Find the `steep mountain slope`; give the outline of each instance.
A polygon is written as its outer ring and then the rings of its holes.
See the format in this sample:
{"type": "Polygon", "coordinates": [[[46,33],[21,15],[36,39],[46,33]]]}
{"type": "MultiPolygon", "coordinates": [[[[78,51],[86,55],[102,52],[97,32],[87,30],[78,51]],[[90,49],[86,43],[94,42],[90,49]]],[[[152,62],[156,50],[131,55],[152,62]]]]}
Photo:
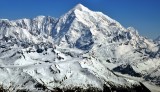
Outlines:
{"type": "Polygon", "coordinates": [[[35,43],[44,42],[48,41],[53,42],[52,39],[52,29],[53,29],[55,25],[57,20],[54,18],[47,16],[48,17],[43,16],[39,16],[33,19],[22,19],[11,21],[10,21],[6,19],[1,19],[0,22],[0,39],[4,39],[6,41],[11,40],[15,40],[21,42],[26,42],[30,43],[31,42],[35,43]]]}
{"type": "Polygon", "coordinates": [[[160,45],[160,36],[158,36],[154,41],[159,43],[160,45]]]}
{"type": "Polygon", "coordinates": [[[160,64],[159,65],[160,57],[160,46],[156,43],[139,35],[137,31],[134,28],[130,27],[126,29],[122,26],[116,21],[107,16],[100,12],[96,12],[92,11],[80,4],[79,4],[59,19],[56,26],[55,27],[53,35],[53,39],[55,40],[55,43],[62,47],[76,48],[80,49],[84,51],[88,51],[89,56],[95,58],[96,58],[101,61],[102,61],[102,63],[108,67],[108,62],[110,63],[114,63],[114,66],[109,68],[112,69],[114,68],[115,71],[131,74],[133,76],[137,76],[133,74],[134,72],[139,75],[138,76],[142,76],[146,77],[146,76],[150,75],[151,72],[155,71],[160,64]],[[133,70],[132,71],[128,71],[128,69],[124,66],[131,66],[129,67],[133,70]],[[146,67],[150,64],[154,65],[150,67],[146,67]],[[142,67],[137,67],[137,66],[141,66],[142,67]],[[118,69],[121,68],[121,70],[118,69]],[[156,62],[151,62],[154,61],[156,62]],[[155,67],[153,66],[156,65],[155,67]],[[115,67],[118,66],[117,68],[115,67]]]}
{"type": "MultiPolygon", "coordinates": [[[[55,42],[60,46],[66,47],[77,48],[83,50],[87,50],[92,51],[96,50],[95,52],[97,53],[94,54],[101,54],[103,53],[105,60],[107,56],[108,57],[113,58],[116,56],[117,59],[122,59],[120,58],[128,52],[130,52],[129,54],[134,54],[134,56],[138,56],[141,60],[141,56],[140,58],[139,55],[143,53],[148,55],[152,55],[150,54],[145,53],[145,51],[149,53],[155,53],[154,58],[159,48],[154,42],[149,40],[142,37],[136,32],[134,28],[130,28],[126,29],[119,24],[119,23],[105,15],[99,12],[94,12],[83,6],[79,4],[59,19],[57,24],[55,27],[53,35],[53,39],[55,39],[55,42]],[[139,53],[135,50],[142,51],[142,53],[139,53]],[[120,51],[125,48],[126,48],[124,52],[120,51]],[[102,48],[103,52],[100,52],[102,48]],[[97,50],[98,48],[98,53],[97,51],[96,48],[97,50]]],[[[117,60],[117,62],[119,61],[123,61],[125,62],[129,60],[117,60]]],[[[133,60],[130,61],[133,62],[133,60]]]]}
{"type": "Polygon", "coordinates": [[[134,76],[139,76],[151,81],[159,85],[159,79],[160,73],[159,69],[160,63],[160,46],[156,43],[139,35],[137,31],[134,28],[130,27],[126,29],[116,21],[107,16],[100,12],[96,12],[92,11],[80,4],[75,7],[58,19],[53,18],[48,16],[39,16],[33,19],[23,19],[11,21],[4,19],[0,20],[0,78],[0,84],[4,90],[15,91],[19,90],[34,91],[34,92],[39,90],[44,91],[58,91],[77,90],[88,91],[86,90],[94,91],[92,90],[99,91],[131,91],[149,91],[142,83],[116,75],[112,70],[134,76]]]}
{"type": "MultiPolygon", "coordinates": [[[[85,7],[80,4],[79,4],[59,19],[57,24],[55,28],[55,32],[53,35],[54,39],[56,39],[57,44],[60,45],[66,46],[71,47],[75,47],[83,50],[87,50],[90,48],[84,48],[92,46],[93,42],[93,41],[100,42],[107,41],[106,38],[110,36],[107,36],[115,33],[114,37],[119,32],[121,32],[118,34],[124,34],[125,36],[125,31],[118,31],[119,30],[125,30],[119,23],[105,15],[99,12],[94,12],[85,7]],[[101,37],[101,38],[98,37],[102,36],[101,37]],[[112,30],[113,29],[115,30],[112,30]]],[[[111,37],[110,39],[112,39],[111,37]]]]}

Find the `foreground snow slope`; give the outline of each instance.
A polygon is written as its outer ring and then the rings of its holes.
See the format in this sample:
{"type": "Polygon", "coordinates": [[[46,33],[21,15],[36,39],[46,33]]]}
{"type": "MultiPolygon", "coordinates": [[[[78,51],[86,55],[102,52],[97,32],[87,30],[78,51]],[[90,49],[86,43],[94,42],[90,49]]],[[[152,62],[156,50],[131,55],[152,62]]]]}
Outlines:
{"type": "Polygon", "coordinates": [[[2,89],[7,90],[14,91],[21,90],[36,91],[41,90],[45,91],[54,90],[54,91],[61,90],[81,90],[85,91],[89,90],[104,91],[115,91],[113,90],[127,91],[131,90],[136,91],[149,91],[144,85],[139,82],[126,78],[116,75],[112,70],[130,75],[135,76],[141,77],[154,83],[159,84],[159,79],[160,73],[159,69],[160,65],[160,47],[157,43],[143,37],[139,35],[137,31],[134,28],[130,27],[126,29],[121,24],[100,12],[96,12],[92,11],[80,4],[79,4],[58,19],[53,18],[48,16],[39,16],[33,19],[26,19],[14,20],[10,21],[6,19],[0,19],[0,76],[0,82],[2,89]]]}
{"type": "MultiPolygon", "coordinates": [[[[56,88],[64,90],[74,90],[74,88],[78,88],[85,89],[93,88],[90,90],[96,90],[97,88],[97,91],[106,90],[106,89],[111,91],[116,90],[133,90],[137,91],[138,89],[141,90],[145,90],[149,91],[148,89],[144,87],[141,83],[128,79],[121,77],[120,77],[115,74],[110,70],[104,66],[101,62],[93,58],[87,58],[85,55],[84,57],[82,51],[69,49],[55,48],[51,47],[50,49],[47,44],[48,49],[43,49],[42,47],[38,49],[30,46],[28,48],[18,47],[10,47],[1,48],[0,65],[0,83],[3,88],[4,89],[10,91],[24,90],[29,91],[34,91],[34,92],[39,90],[44,91],[50,91],[48,90],[56,91],[56,88]],[[104,85],[106,86],[104,89],[104,85]]],[[[39,44],[33,44],[36,45],[41,45],[39,44]]]]}

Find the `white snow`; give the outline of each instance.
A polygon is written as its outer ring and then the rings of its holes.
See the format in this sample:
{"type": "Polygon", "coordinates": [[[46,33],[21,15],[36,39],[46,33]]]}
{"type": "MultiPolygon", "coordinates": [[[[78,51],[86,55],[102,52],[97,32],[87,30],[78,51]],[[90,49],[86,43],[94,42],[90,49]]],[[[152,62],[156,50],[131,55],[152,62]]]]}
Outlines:
{"type": "Polygon", "coordinates": [[[108,87],[110,82],[116,86],[132,87],[134,85],[140,85],[138,81],[131,78],[127,78],[123,76],[119,76],[111,70],[121,65],[130,65],[136,73],[139,73],[143,75],[143,77],[149,76],[157,79],[148,79],[154,83],[158,82],[160,74],[160,48],[158,43],[154,42],[139,35],[136,29],[130,27],[126,29],[120,23],[104,14],[100,12],[96,12],[91,10],[80,4],[79,4],[58,19],[58,20],[49,16],[39,16],[33,19],[24,19],[14,20],[10,21],[6,19],[0,19],[0,77],[0,85],[7,89],[11,91],[15,91],[19,89],[29,89],[32,91],[37,91],[36,84],[39,83],[46,86],[49,90],[57,87],[64,88],[81,87],[85,89],[89,87],[94,87],[102,89],[104,84],[108,85],[108,87]]]}

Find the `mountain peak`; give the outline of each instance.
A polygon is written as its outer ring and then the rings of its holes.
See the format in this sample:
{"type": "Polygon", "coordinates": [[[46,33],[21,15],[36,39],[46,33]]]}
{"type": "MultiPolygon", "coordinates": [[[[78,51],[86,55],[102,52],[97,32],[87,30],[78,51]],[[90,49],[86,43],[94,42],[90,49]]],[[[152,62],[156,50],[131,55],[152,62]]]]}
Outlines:
{"type": "Polygon", "coordinates": [[[153,41],[160,41],[160,36],[159,36],[153,41]]]}
{"type": "Polygon", "coordinates": [[[159,36],[156,38],[160,40],[160,36],[159,36]]]}
{"type": "Polygon", "coordinates": [[[81,4],[77,4],[74,8],[75,11],[77,9],[81,11],[88,10],[89,10],[89,9],[81,4]]]}

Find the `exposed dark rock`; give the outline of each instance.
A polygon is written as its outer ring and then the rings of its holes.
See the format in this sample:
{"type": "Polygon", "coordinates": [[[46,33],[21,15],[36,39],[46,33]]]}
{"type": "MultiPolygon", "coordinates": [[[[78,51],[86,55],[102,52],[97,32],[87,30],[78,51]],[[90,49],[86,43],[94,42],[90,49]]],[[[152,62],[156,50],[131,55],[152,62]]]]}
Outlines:
{"type": "MultiPolygon", "coordinates": [[[[109,85],[111,86],[109,87],[106,85],[103,86],[103,90],[102,90],[98,88],[92,87],[88,87],[90,88],[84,89],[79,87],[67,88],[58,88],[58,87],[53,89],[53,90],[48,89],[45,85],[39,83],[35,85],[35,88],[40,91],[49,92],[152,92],[141,83],[139,84],[141,85],[133,85],[131,88],[127,87],[117,87],[113,85],[109,85]]],[[[33,92],[28,89],[17,89],[17,91],[15,92],[33,92]]],[[[0,87],[0,92],[6,92],[8,91],[2,88],[4,87],[0,87]]]]}
{"type": "Polygon", "coordinates": [[[37,53],[42,53],[44,51],[41,49],[37,49],[37,53]]]}
{"type": "Polygon", "coordinates": [[[0,92],[5,92],[8,91],[1,86],[0,87],[0,92]]]}
{"type": "Polygon", "coordinates": [[[139,77],[143,76],[139,73],[136,73],[133,68],[129,65],[122,65],[120,66],[119,66],[113,69],[113,71],[119,72],[123,74],[128,74],[132,76],[139,77]]]}

